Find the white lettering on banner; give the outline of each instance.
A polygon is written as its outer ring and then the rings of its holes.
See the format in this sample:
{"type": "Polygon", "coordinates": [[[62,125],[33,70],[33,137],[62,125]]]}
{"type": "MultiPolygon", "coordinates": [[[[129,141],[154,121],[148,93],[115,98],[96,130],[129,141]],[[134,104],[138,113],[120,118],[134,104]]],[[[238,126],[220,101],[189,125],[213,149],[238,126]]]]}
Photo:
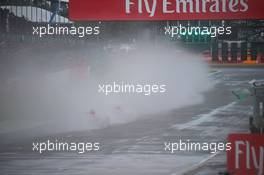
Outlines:
{"type": "MultiPolygon", "coordinates": [[[[145,9],[148,14],[149,12],[149,16],[152,17],[155,15],[157,4],[157,0],[152,0],[152,3],[147,0],[136,0],[138,1],[137,5],[138,3],[138,13],[141,14],[143,13],[143,6],[145,6],[145,9]]],[[[131,9],[130,7],[131,5],[135,5],[137,3],[135,3],[130,0],[126,0],[126,13],[131,13],[131,9]]]]}
{"type": "Polygon", "coordinates": [[[245,163],[247,169],[251,169],[253,168],[258,170],[258,175],[262,175],[263,174],[264,154],[264,147],[262,146],[257,147],[259,148],[249,145],[251,144],[247,141],[241,141],[241,140],[235,142],[235,168],[240,170],[242,162],[239,160],[243,160],[246,161],[242,163],[245,163]],[[245,148],[245,152],[242,151],[244,150],[240,148],[244,147],[245,148]],[[242,155],[245,159],[241,159],[242,155]],[[258,152],[259,154],[256,153],[258,152]],[[252,164],[253,162],[253,166],[252,164]]]}
{"type": "MultiPolygon", "coordinates": [[[[231,12],[235,13],[240,12],[246,12],[249,8],[247,1],[248,0],[162,0],[162,12],[163,14],[184,13],[205,13],[209,12],[216,13],[222,13],[231,12]]],[[[131,10],[133,6],[135,8],[136,8],[138,14],[142,14],[145,12],[147,12],[151,18],[152,17],[156,14],[158,4],[158,0],[125,0],[125,8],[126,14],[132,14],[131,10]]]]}

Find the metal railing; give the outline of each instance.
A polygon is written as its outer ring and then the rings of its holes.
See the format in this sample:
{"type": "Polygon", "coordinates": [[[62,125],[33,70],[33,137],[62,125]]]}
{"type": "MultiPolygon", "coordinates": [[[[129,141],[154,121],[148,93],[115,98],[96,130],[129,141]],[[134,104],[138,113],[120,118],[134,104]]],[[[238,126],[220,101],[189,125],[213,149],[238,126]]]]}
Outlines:
{"type": "Polygon", "coordinates": [[[1,9],[5,9],[9,10],[9,12],[18,17],[22,17],[31,22],[47,23],[50,22],[52,15],[54,15],[54,17],[53,22],[60,23],[69,23],[68,16],[68,3],[63,1],[55,0],[1,0],[0,4],[1,8],[1,9]],[[53,14],[56,13],[55,15],[53,14]]]}

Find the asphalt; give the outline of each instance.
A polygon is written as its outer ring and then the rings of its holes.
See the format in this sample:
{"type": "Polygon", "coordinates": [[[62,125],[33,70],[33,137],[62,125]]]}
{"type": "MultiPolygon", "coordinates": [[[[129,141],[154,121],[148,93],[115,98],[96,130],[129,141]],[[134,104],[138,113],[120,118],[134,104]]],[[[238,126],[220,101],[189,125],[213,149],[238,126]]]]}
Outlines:
{"type": "Polygon", "coordinates": [[[180,140],[190,140],[194,142],[225,142],[229,133],[248,133],[248,118],[252,112],[251,100],[240,102],[232,95],[231,91],[237,88],[245,88],[249,87],[248,82],[254,79],[259,80],[264,79],[264,69],[260,68],[235,68],[231,67],[227,68],[212,67],[216,71],[211,75],[211,79],[215,84],[214,88],[208,92],[204,93],[205,98],[203,103],[158,114],[149,116],[145,116],[129,123],[109,126],[104,128],[85,131],[74,132],[40,136],[36,136],[32,130],[25,131],[29,137],[25,138],[20,138],[20,133],[13,132],[6,134],[1,134],[0,151],[0,175],[44,175],[48,174],[57,175],[61,174],[66,175],[152,175],[174,175],[178,174],[199,175],[211,175],[226,171],[226,161],[225,152],[218,152],[214,154],[207,151],[176,151],[172,154],[164,149],[164,142],[177,142],[180,140]],[[59,138],[71,142],[100,142],[100,151],[79,154],[71,152],[53,152],[40,154],[32,151],[32,142],[37,141],[54,140],[59,138]]]}

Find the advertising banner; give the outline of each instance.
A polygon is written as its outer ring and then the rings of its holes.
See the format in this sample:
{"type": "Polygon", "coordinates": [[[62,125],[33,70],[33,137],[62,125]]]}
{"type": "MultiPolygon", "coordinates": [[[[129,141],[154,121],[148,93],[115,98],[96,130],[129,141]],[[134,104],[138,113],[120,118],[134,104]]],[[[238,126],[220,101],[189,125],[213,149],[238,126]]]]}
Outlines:
{"type": "Polygon", "coordinates": [[[234,19],[264,19],[264,15],[263,11],[264,7],[264,0],[102,0],[98,1],[92,0],[70,0],[69,11],[70,19],[75,21],[84,20],[105,20],[109,21],[114,20],[211,20],[234,19]]]}
{"type": "Polygon", "coordinates": [[[264,163],[264,135],[250,134],[233,134],[229,135],[228,140],[231,144],[232,149],[229,151],[227,151],[227,160],[228,172],[235,175],[263,175],[264,173],[263,169],[264,163]]]}

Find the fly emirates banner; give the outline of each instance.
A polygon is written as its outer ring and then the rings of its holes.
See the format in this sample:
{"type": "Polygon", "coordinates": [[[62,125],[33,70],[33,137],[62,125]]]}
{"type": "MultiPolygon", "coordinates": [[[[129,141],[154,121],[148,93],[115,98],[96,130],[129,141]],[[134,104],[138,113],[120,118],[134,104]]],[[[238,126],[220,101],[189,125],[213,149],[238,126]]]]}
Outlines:
{"type": "Polygon", "coordinates": [[[264,0],[70,0],[70,6],[69,10],[71,20],[140,20],[187,20],[220,19],[264,19],[264,0]]]}

